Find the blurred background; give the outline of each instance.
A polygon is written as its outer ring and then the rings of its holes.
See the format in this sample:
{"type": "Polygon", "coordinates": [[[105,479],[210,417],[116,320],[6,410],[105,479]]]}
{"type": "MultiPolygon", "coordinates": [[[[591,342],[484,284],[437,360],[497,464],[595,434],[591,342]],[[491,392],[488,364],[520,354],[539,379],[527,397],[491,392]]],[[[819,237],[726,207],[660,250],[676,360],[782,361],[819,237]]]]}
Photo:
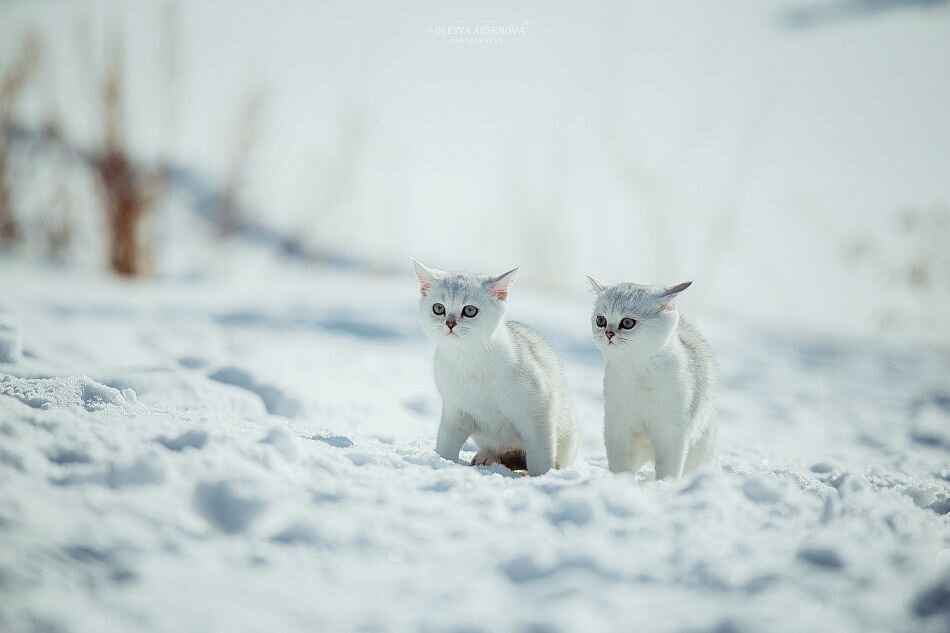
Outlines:
{"type": "Polygon", "coordinates": [[[612,282],[670,283],[693,278],[693,308],[844,335],[893,337],[947,344],[950,323],[950,5],[940,0],[736,0],[725,5],[705,2],[517,2],[319,3],[204,0],[142,2],[6,0],[0,11],[0,252],[48,266],[181,281],[213,275],[250,274],[265,261],[406,275],[410,254],[437,268],[498,272],[520,264],[523,283],[551,293],[584,295],[584,272],[612,282]]]}

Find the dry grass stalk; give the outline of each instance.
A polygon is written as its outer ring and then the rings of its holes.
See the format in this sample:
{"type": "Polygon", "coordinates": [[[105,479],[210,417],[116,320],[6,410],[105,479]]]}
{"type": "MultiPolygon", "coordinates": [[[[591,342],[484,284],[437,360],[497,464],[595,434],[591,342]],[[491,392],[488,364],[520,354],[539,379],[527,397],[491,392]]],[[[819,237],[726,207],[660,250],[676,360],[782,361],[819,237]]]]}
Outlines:
{"type": "Polygon", "coordinates": [[[121,48],[117,44],[100,86],[103,121],[103,147],[94,160],[94,166],[104,200],[104,208],[109,229],[109,260],[112,271],[124,276],[138,276],[147,272],[147,255],[141,239],[141,225],[151,209],[159,192],[161,180],[157,174],[141,172],[132,161],[124,141],[123,128],[123,97],[121,63],[122,59],[121,48]]]}
{"type": "Polygon", "coordinates": [[[0,79],[0,248],[9,247],[21,240],[22,234],[13,211],[12,188],[9,172],[10,159],[7,135],[12,123],[13,107],[16,100],[37,68],[40,60],[41,49],[37,36],[31,32],[23,38],[18,55],[0,79]]]}

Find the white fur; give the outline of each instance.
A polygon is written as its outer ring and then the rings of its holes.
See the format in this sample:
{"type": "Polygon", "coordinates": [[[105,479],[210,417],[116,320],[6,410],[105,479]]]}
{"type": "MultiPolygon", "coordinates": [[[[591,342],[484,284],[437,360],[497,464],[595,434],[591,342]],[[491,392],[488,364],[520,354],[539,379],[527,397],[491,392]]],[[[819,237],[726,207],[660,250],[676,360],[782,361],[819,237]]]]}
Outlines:
{"type": "Polygon", "coordinates": [[[473,464],[489,464],[501,461],[502,453],[523,450],[529,475],[540,475],[553,468],[567,467],[575,461],[578,444],[578,432],[562,369],[554,352],[544,339],[525,325],[505,319],[507,293],[517,269],[496,277],[443,272],[428,268],[413,260],[420,283],[419,317],[424,331],[436,344],[435,375],[443,406],[436,447],[437,454],[446,459],[458,462],[460,448],[470,436],[479,447],[473,464]],[[473,318],[467,318],[461,313],[467,304],[477,307],[480,312],[473,318]],[[432,309],[437,302],[445,306],[445,315],[435,315],[432,309]],[[446,324],[453,318],[458,322],[453,331],[446,324]]]}
{"type": "Polygon", "coordinates": [[[605,410],[604,428],[608,467],[613,472],[635,472],[650,461],[655,462],[656,479],[676,479],[705,463],[718,464],[718,438],[713,403],[715,388],[714,366],[708,346],[700,334],[679,315],[674,299],[689,283],[668,288],[625,283],[609,286],[589,277],[592,289],[597,295],[591,321],[594,340],[606,359],[604,386],[605,410]],[[622,329],[620,325],[623,318],[637,319],[633,329],[622,329]],[[606,327],[597,326],[598,315],[606,319],[606,327]],[[614,332],[612,341],[607,338],[606,331],[614,332]]]}

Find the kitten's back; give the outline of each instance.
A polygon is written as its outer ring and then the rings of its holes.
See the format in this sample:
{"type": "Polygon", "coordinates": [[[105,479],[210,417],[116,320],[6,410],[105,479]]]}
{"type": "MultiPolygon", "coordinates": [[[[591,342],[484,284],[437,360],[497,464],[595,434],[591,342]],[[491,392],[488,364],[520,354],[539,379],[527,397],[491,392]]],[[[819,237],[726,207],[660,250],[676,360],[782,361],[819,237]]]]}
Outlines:
{"type": "Polygon", "coordinates": [[[691,414],[695,415],[699,409],[706,403],[711,402],[716,386],[715,366],[711,349],[707,341],[692,324],[681,317],[676,330],[679,340],[687,354],[689,373],[693,386],[690,407],[691,414]]]}
{"type": "Polygon", "coordinates": [[[505,325],[508,329],[512,339],[521,354],[526,356],[541,365],[560,371],[560,362],[553,349],[546,339],[526,324],[516,321],[506,321],[505,325]]]}
{"type": "Polygon", "coordinates": [[[513,343],[518,351],[519,358],[526,373],[538,387],[545,386],[549,389],[564,389],[565,385],[564,373],[559,359],[551,346],[546,339],[533,329],[525,324],[515,321],[506,321],[505,325],[508,329],[513,343]]]}
{"type": "Polygon", "coordinates": [[[549,403],[555,412],[556,426],[559,439],[556,466],[560,468],[568,466],[575,461],[578,448],[578,432],[576,424],[576,413],[568,393],[566,377],[560,361],[552,347],[545,338],[525,324],[514,321],[506,321],[505,325],[508,329],[511,339],[518,354],[520,369],[526,380],[531,382],[538,396],[549,403]]]}

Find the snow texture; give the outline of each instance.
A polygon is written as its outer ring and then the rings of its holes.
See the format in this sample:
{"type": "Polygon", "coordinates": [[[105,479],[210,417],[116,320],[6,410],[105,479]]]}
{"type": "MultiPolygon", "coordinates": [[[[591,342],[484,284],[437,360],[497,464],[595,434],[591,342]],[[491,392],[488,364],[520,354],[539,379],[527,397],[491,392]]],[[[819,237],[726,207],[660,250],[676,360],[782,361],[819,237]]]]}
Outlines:
{"type": "Polygon", "coordinates": [[[20,328],[18,324],[10,315],[0,312],[0,363],[9,363],[16,362],[20,358],[22,351],[22,346],[20,328]]]}
{"type": "Polygon", "coordinates": [[[6,355],[0,369],[0,631],[650,631],[743,632],[816,630],[944,633],[950,626],[950,386],[950,354],[936,348],[772,330],[700,314],[689,315],[710,335],[723,375],[719,409],[723,448],[722,472],[703,471],[676,484],[607,472],[601,436],[602,361],[589,338],[587,306],[533,295],[527,286],[511,297],[512,316],[534,323],[563,357],[582,426],[583,445],[577,466],[536,478],[521,477],[498,465],[474,468],[441,460],[433,451],[439,404],[431,372],[431,350],[415,320],[415,280],[334,271],[280,272],[281,283],[217,280],[129,285],[99,278],[41,271],[5,260],[3,301],[22,328],[23,353],[6,355]]]}

